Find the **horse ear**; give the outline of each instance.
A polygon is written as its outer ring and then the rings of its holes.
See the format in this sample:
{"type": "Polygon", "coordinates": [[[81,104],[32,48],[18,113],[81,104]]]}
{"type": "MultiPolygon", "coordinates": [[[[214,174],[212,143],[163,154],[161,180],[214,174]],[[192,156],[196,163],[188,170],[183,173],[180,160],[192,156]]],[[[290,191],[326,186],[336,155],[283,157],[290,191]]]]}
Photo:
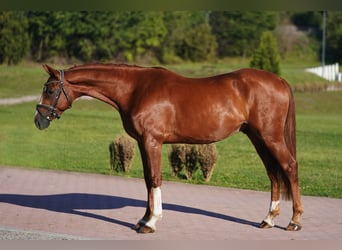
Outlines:
{"type": "Polygon", "coordinates": [[[45,70],[50,76],[54,76],[57,77],[59,76],[58,71],[54,69],[48,65],[46,64],[44,64],[42,65],[45,70]]]}

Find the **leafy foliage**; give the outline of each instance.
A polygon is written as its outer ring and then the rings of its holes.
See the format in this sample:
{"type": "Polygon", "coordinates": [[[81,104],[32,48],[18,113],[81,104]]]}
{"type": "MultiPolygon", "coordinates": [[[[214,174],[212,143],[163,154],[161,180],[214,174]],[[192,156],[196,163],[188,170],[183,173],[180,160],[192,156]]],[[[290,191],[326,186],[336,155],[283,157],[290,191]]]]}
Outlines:
{"type": "Polygon", "coordinates": [[[249,56],[257,45],[258,38],[263,31],[272,30],[277,26],[277,16],[275,12],[263,12],[251,11],[247,12],[237,11],[232,12],[224,11],[215,11],[210,13],[210,23],[213,29],[213,32],[216,37],[218,44],[218,54],[220,57],[231,56],[249,56]]]}
{"type": "Polygon", "coordinates": [[[296,12],[292,15],[291,19],[293,23],[294,24],[302,29],[305,27],[307,28],[305,29],[319,29],[321,25],[322,19],[321,13],[316,11],[307,11],[305,12],[296,12]]]}
{"type": "Polygon", "coordinates": [[[272,33],[268,31],[262,33],[260,40],[259,46],[255,51],[252,57],[250,64],[251,67],[257,68],[269,71],[279,75],[280,73],[280,58],[278,53],[276,41],[272,33]]]}
{"type": "Polygon", "coordinates": [[[216,51],[217,45],[216,40],[207,21],[207,13],[203,11],[194,12],[182,11],[168,11],[164,13],[164,23],[167,30],[167,34],[159,49],[158,57],[161,62],[166,63],[172,63],[179,62],[183,60],[198,61],[204,61],[216,56],[216,51]]]}
{"type": "Polygon", "coordinates": [[[185,175],[186,179],[191,180],[198,169],[200,165],[200,167],[205,181],[209,181],[212,175],[216,162],[218,155],[216,148],[216,146],[213,142],[212,144],[201,144],[197,145],[183,144],[175,144],[171,145],[168,155],[169,160],[172,170],[172,176],[179,176],[181,171],[185,168],[185,175]]]}
{"type": "Polygon", "coordinates": [[[283,59],[295,58],[295,60],[302,59],[309,60],[312,58],[313,61],[318,60],[318,56],[319,46],[318,41],[314,38],[306,34],[308,33],[300,29],[296,25],[283,24],[285,25],[280,25],[275,29],[274,34],[276,38],[278,46],[278,50],[281,57],[283,59]]]}
{"type": "Polygon", "coordinates": [[[110,159],[110,165],[112,170],[118,172],[128,172],[132,165],[132,161],[135,153],[135,145],[132,139],[126,135],[122,135],[117,138],[109,145],[110,159]]]}
{"type": "Polygon", "coordinates": [[[183,55],[184,59],[192,61],[201,61],[215,57],[215,53],[217,45],[215,38],[211,33],[209,25],[204,23],[195,27],[189,31],[183,42],[178,50],[178,54],[183,55]]]}
{"type": "MultiPolygon", "coordinates": [[[[61,60],[66,63],[74,63],[96,61],[116,61],[141,63],[176,63],[184,61],[200,62],[225,57],[237,56],[250,57],[258,46],[258,41],[262,32],[276,30],[280,48],[283,58],[290,56],[305,58],[317,58],[320,53],[322,13],[317,11],[298,12],[246,11],[25,11],[5,11],[0,13],[0,63],[16,64],[25,56],[39,62],[61,60]]],[[[327,61],[342,61],[341,22],[342,12],[329,11],[327,17],[327,61]]]]}
{"type": "Polygon", "coordinates": [[[28,23],[26,18],[23,12],[0,12],[0,64],[5,63],[9,65],[13,64],[17,64],[21,59],[28,52],[29,42],[29,37],[27,31],[28,23]]]}
{"type": "Polygon", "coordinates": [[[204,144],[198,147],[198,161],[201,167],[201,170],[205,179],[205,181],[209,181],[213,173],[214,167],[216,163],[218,156],[218,152],[214,143],[210,144],[204,144]]]}
{"type": "Polygon", "coordinates": [[[342,63],[342,11],[338,11],[334,12],[328,12],[327,17],[327,22],[326,41],[327,39],[326,45],[327,45],[326,49],[327,61],[330,62],[334,62],[339,61],[337,62],[342,63]]]}

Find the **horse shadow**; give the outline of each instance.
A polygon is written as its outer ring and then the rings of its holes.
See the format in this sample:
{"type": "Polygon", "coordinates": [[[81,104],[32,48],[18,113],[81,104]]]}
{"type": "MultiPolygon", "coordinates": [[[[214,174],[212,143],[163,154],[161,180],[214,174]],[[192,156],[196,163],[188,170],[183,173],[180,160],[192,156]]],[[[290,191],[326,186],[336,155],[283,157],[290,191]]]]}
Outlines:
{"type": "MultiPolygon", "coordinates": [[[[64,194],[42,195],[5,194],[0,194],[0,202],[38,209],[43,209],[56,212],[78,215],[92,218],[116,224],[133,229],[134,224],[97,214],[80,210],[118,209],[126,207],[146,207],[146,201],[123,197],[97,194],[81,193],[68,193],[64,194]]],[[[224,220],[235,223],[247,225],[254,227],[259,227],[259,223],[254,222],[239,218],[227,215],[192,207],[175,204],[163,203],[163,209],[173,211],[184,213],[194,214],[212,217],[218,219],[224,220]]]]}

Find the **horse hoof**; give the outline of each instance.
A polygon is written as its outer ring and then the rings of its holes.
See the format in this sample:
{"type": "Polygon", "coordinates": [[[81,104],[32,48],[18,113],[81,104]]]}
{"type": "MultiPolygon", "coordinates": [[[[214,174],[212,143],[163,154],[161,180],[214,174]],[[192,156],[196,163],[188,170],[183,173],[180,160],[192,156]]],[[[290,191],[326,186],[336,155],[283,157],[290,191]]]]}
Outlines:
{"type": "Polygon", "coordinates": [[[260,228],[265,229],[272,228],[273,226],[264,221],[262,221],[259,226],[260,228]]]}
{"type": "Polygon", "coordinates": [[[298,223],[290,222],[286,229],[288,231],[297,231],[301,230],[302,226],[298,223]]]}
{"type": "Polygon", "coordinates": [[[140,227],[144,226],[143,225],[139,223],[135,224],[137,225],[132,226],[132,230],[138,231],[140,227]]]}
{"type": "Polygon", "coordinates": [[[137,228],[138,225],[136,225],[136,232],[139,233],[145,234],[148,233],[154,233],[155,231],[154,229],[148,226],[144,225],[141,226],[137,228]]]}

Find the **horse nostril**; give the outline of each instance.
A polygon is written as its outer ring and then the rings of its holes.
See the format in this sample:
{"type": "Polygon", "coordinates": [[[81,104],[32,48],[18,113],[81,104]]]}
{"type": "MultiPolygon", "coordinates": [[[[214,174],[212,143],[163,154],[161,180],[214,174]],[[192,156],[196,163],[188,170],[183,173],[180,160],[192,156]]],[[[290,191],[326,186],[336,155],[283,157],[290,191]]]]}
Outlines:
{"type": "Polygon", "coordinates": [[[36,116],[34,120],[35,126],[39,129],[41,129],[41,126],[39,121],[36,116]]]}
{"type": "Polygon", "coordinates": [[[50,121],[38,115],[36,116],[35,117],[34,122],[37,128],[41,130],[45,129],[46,128],[50,125],[50,121]]]}

